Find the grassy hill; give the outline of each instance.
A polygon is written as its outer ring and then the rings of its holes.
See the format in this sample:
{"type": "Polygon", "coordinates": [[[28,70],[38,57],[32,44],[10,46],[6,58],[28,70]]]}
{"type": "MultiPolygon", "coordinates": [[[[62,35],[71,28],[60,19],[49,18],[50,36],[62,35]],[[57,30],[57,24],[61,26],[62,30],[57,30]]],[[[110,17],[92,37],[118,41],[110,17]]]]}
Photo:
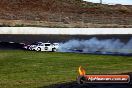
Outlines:
{"type": "MultiPolygon", "coordinates": [[[[34,52],[30,51],[14,50],[4,50],[6,51],[1,50],[0,53],[0,88],[48,88],[48,85],[67,83],[71,82],[76,81],[76,77],[78,76],[78,68],[81,64],[86,70],[87,74],[112,74],[123,73],[132,72],[132,57],[115,56],[99,55],[80,54],[70,53],[62,53],[42,52],[34,52]]],[[[53,88],[51,87],[49,87],[49,88],[53,88]]],[[[79,88],[81,87],[76,87],[79,88]]]]}
{"type": "Polygon", "coordinates": [[[108,26],[105,27],[108,27],[131,27],[132,25],[132,16],[131,18],[132,10],[132,6],[114,5],[113,6],[107,5],[98,4],[87,2],[80,0],[0,0],[0,25],[3,26],[39,26],[58,27],[103,27],[107,24],[108,26]],[[44,24],[49,23],[46,25],[44,24]],[[99,25],[101,24],[102,26],[99,25]]]}

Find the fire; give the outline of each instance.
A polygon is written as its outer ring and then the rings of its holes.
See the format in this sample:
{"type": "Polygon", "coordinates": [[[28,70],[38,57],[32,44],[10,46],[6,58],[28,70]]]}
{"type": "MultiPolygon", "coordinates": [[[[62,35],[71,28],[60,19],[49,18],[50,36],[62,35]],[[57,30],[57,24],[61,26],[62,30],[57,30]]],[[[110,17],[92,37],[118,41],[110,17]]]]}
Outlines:
{"type": "Polygon", "coordinates": [[[79,68],[79,73],[82,77],[83,76],[87,73],[86,72],[84,68],[83,69],[81,65],[79,68]]]}

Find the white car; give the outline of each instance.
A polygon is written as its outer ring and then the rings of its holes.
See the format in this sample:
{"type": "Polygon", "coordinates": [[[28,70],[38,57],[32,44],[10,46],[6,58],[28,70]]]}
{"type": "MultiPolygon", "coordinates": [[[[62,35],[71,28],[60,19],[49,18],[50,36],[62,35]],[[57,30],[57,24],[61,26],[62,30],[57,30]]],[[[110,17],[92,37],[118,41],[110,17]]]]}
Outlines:
{"type": "Polygon", "coordinates": [[[52,43],[54,44],[48,43],[42,43],[34,46],[32,46],[31,50],[40,51],[52,51],[53,52],[57,51],[57,50],[59,47],[59,43],[52,43]]]}
{"type": "Polygon", "coordinates": [[[32,43],[30,46],[29,44],[27,49],[29,50],[33,50],[34,47],[35,49],[35,47],[43,44],[43,42],[34,42],[36,43],[32,43]]]}

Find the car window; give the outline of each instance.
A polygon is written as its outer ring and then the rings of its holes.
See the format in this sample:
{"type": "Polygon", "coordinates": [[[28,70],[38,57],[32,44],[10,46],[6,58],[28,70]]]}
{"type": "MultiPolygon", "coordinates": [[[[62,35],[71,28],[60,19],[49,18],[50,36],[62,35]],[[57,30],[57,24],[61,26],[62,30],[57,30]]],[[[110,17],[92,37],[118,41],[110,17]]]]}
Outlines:
{"type": "Polygon", "coordinates": [[[50,44],[45,44],[45,46],[50,46],[50,44]]]}
{"type": "Polygon", "coordinates": [[[30,45],[39,45],[37,43],[33,43],[30,45]]]}
{"type": "Polygon", "coordinates": [[[39,44],[39,46],[43,46],[43,44],[39,44]]]}

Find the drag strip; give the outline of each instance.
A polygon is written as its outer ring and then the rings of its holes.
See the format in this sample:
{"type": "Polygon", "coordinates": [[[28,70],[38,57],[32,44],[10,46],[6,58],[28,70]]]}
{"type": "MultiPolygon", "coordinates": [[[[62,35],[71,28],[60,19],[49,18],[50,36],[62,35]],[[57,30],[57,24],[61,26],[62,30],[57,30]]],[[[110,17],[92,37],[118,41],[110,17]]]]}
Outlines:
{"type": "MultiPolygon", "coordinates": [[[[25,50],[27,49],[24,49],[25,43],[21,43],[9,42],[0,42],[0,50],[25,50]]],[[[67,53],[74,53],[87,54],[100,55],[107,55],[120,56],[132,56],[132,53],[120,53],[114,52],[116,53],[108,52],[104,53],[97,51],[99,52],[90,52],[84,53],[80,51],[82,50],[76,50],[75,52],[75,50],[72,52],[64,52],[67,53]]]]}
{"type": "Polygon", "coordinates": [[[74,39],[79,40],[87,40],[94,37],[98,38],[99,40],[108,39],[119,39],[123,42],[127,42],[132,36],[131,34],[127,35],[47,35],[49,34],[45,35],[26,35],[22,34],[24,35],[15,34],[11,35],[12,34],[1,34],[0,37],[0,41],[4,42],[8,42],[12,41],[10,42],[23,43],[28,43],[30,44],[34,42],[46,42],[48,41],[52,43],[53,42],[66,42],[66,41],[74,39]]]}

